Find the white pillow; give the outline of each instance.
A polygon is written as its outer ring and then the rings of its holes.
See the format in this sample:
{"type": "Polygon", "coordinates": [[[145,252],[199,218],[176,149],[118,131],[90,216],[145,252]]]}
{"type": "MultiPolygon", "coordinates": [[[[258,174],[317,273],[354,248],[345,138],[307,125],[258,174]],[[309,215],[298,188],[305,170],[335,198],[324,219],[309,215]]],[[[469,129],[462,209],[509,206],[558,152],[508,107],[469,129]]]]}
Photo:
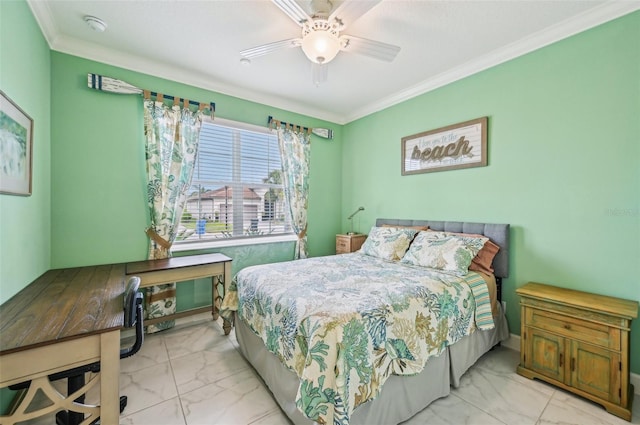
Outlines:
{"type": "Polygon", "coordinates": [[[409,264],[431,268],[460,276],[466,275],[473,259],[484,245],[489,239],[485,237],[469,237],[433,231],[422,231],[415,238],[409,249],[400,262],[409,264]]]}
{"type": "Polygon", "coordinates": [[[360,252],[364,254],[392,261],[397,261],[401,259],[407,250],[417,231],[416,229],[393,227],[377,227],[373,226],[366,240],[362,246],[360,252]]]}

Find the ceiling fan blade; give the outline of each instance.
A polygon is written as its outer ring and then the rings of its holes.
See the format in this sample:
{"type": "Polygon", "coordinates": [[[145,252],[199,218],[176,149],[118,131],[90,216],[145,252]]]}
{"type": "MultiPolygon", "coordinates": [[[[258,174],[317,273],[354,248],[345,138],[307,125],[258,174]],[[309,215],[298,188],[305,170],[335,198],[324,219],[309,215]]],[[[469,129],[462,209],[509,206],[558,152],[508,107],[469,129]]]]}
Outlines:
{"type": "Polygon", "coordinates": [[[295,22],[301,27],[304,23],[304,22],[312,20],[310,16],[304,11],[296,1],[292,0],[271,0],[277,6],[295,22]]]}
{"type": "Polygon", "coordinates": [[[331,22],[335,19],[340,21],[343,25],[342,30],[362,16],[372,8],[378,4],[382,0],[345,0],[339,5],[333,13],[329,16],[328,21],[331,22]]]}
{"type": "Polygon", "coordinates": [[[242,57],[250,59],[271,53],[275,51],[287,48],[297,47],[301,45],[301,39],[287,39],[262,45],[247,49],[241,51],[240,54],[242,57]]]}
{"type": "Polygon", "coordinates": [[[343,46],[341,50],[347,52],[357,53],[381,60],[389,62],[393,61],[401,49],[399,46],[348,35],[343,35],[339,37],[343,46]]]}

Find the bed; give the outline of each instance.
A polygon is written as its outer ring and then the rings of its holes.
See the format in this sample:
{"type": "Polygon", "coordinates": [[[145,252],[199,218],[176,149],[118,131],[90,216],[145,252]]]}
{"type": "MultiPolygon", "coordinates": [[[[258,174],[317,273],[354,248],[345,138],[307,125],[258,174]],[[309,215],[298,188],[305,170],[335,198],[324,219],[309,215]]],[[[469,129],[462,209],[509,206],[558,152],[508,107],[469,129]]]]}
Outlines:
{"type": "MultiPolygon", "coordinates": [[[[380,258],[361,252],[245,268],[235,277],[223,304],[223,314],[233,318],[237,339],[242,353],[262,378],[287,416],[296,424],[330,423],[339,424],[397,424],[410,418],[436,399],[448,395],[452,386],[458,386],[462,375],[486,352],[510,336],[500,302],[502,279],[508,277],[509,225],[421,220],[378,219],[369,236],[392,233],[416,241],[419,235],[430,241],[438,235],[467,241],[466,235],[487,239],[500,248],[492,261],[493,274],[469,271],[464,274],[421,266],[403,258],[380,258]]],[[[370,245],[362,250],[372,254],[370,245]]]]}

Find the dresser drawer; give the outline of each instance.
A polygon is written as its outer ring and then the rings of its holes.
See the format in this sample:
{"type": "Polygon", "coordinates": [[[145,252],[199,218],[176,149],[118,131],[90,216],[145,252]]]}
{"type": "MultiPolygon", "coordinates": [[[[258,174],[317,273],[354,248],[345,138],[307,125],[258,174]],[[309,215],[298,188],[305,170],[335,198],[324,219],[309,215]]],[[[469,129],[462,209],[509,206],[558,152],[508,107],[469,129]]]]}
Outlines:
{"type": "Polygon", "coordinates": [[[615,350],[620,350],[621,339],[619,329],[609,327],[602,324],[589,322],[553,312],[526,307],[525,313],[527,326],[544,330],[573,339],[587,342],[591,344],[615,350]]]}

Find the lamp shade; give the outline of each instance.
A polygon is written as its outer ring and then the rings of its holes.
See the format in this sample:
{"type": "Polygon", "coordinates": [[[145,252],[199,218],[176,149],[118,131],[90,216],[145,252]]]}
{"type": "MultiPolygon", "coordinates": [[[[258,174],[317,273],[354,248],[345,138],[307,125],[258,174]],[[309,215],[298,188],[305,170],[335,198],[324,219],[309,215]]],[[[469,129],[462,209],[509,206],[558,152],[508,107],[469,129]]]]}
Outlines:
{"type": "Polygon", "coordinates": [[[334,59],[340,49],[340,42],[337,36],[326,30],[313,30],[304,36],[301,47],[308,59],[316,63],[325,64],[334,59]]]}

